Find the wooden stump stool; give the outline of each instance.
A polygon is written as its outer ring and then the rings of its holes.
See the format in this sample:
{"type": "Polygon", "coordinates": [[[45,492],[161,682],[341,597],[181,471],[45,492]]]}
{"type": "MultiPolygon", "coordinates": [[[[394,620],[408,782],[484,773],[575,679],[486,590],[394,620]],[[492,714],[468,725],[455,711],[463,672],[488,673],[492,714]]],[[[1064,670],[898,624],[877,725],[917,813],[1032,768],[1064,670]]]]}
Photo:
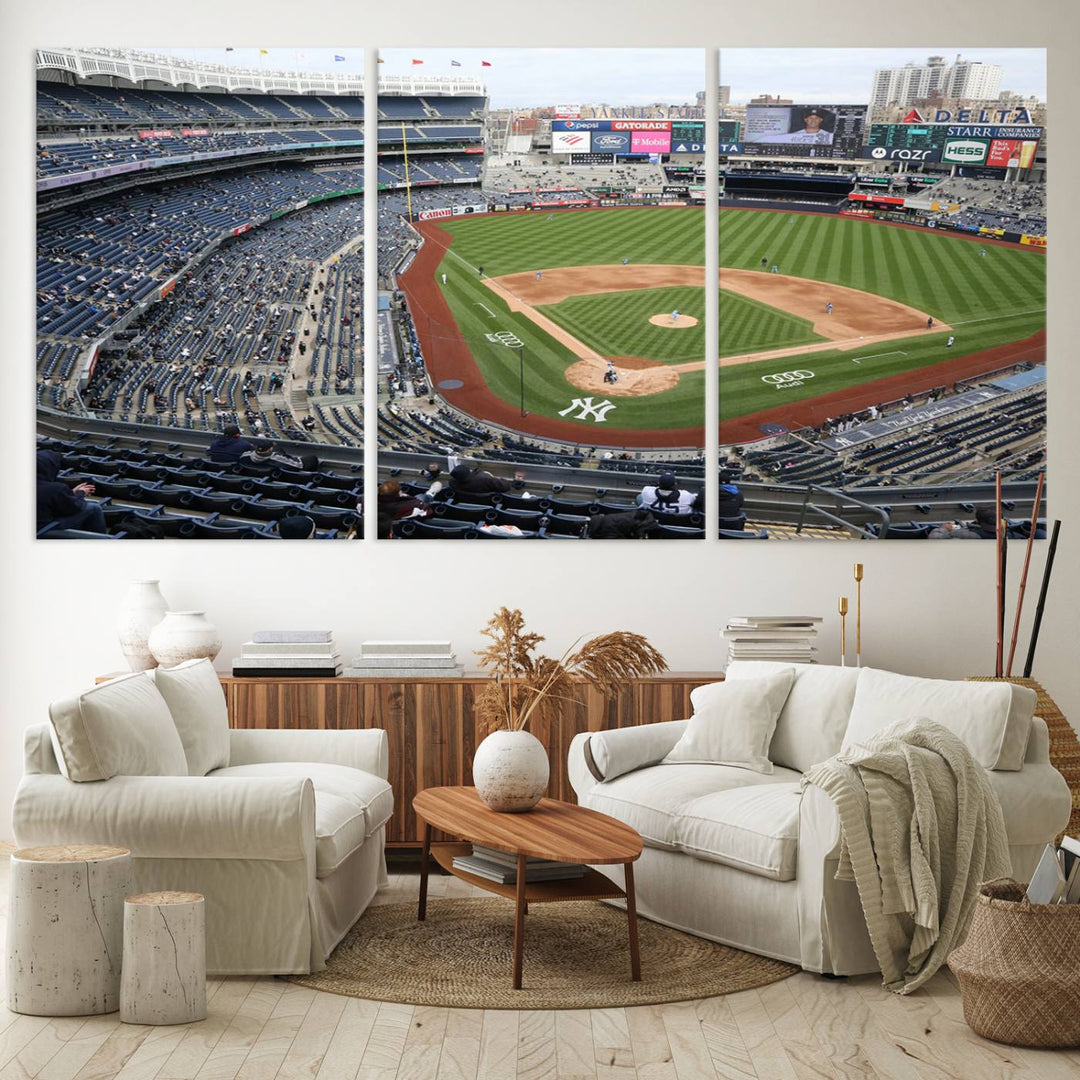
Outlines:
{"type": "Polygon", "coordinates": [[[191,1023],[206,1018],[205,900],[200,893],[161,891],[128,896],[124,904],[123,942],[124,957],[120,1002],[121,1022],[150,1025],[165,1025],[191,1023]]]}
{"type": "Polygon", "coordinates": [[[126,848],[96,845],[62,845],[19,849],[11,857],[7,935],[7,1007],[14,1012],[37,1015],[60,1016],[108,1013],[119,1009],[124,898],[134,886],[130,853],[126,848]]]}

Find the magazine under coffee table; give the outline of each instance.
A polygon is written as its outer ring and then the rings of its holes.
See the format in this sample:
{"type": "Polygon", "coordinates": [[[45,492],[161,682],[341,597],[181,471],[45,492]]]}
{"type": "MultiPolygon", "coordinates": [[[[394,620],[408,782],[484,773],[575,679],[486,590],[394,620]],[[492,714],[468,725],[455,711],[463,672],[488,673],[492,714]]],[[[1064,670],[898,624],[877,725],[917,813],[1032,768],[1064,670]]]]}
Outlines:
{"type": "Polygon", "coordinates": [[[417,920],[425,920],[430,855],[448,872],[481,889],[516,901],[512,988],[521,989],[525,914],[530,903],[594,899],[626,899],[632,980],[641,980],[632,864],[642,852],[642,838],[631,828],[611,817],[573,804],[543,798],[532,811],[521,813],[498,813],[487,808],[472,787],[436,787],[423,790],[413,799],[413,809],[425,823],[417,920]],[[514,854],[517,859],[516,882],[504,884],[473,874],[452,865],[455,857],[471,853],[473,843],[514,854]],[[625,876],[625,891],[597,870],[587,869],[581,877],[527,882],[526,875],[528,858],[594,865],[623,864],[625,876]],[[463,842],[431,843],[433,827],[459,837],[463,842]]]}

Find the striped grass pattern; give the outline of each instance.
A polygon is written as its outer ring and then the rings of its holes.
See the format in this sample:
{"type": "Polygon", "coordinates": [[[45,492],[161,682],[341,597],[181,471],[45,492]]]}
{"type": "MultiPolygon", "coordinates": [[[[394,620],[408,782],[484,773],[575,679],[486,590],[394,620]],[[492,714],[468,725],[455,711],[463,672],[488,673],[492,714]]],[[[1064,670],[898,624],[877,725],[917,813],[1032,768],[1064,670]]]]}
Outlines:
{"type": "MultiPolygon", "coordinates": [[[[750,414],[777,404],[831,392],[1030,337],[1045,326],[1046,264],[1042,251],[990,245],[982,258],[979,243],[943,233],[899,228],[836,216],[725,209],[720,214],[720,266],[759,270],[762,258],[785,274],[835,283],[886,296],[924,311],[954,327],[955,345],[945,352],[947,334],[931,332],[889,342],[860,353],[836,350],[810,354],[806,360],[762,361],[720,370],[721,418],[750,414]],[[782,394],[760,376],[792,366],[814,370],[814,378],[782,394]]],[[[528,410],[556,417],[578,393],[562,376],[575,357],[528,320],[511,312],[479,279],[479,265],[487,276],[563,266],[632,263],[704,264],[704,215],[695,209],[663,209],[609,209],[586,212],[501,214],[455,219],[440,224],[455,239],[439,269],[449,276],[444,292],[458,327],[439,328],[440,334],[464,334],[488,386],[507,401],[518,402],[519,357],[485,337],[496,330],[510,330],[525,342],[526,397],[528,410]]],[[[596,294],[548,306],[544,312],[603,355],[631,355],[678,363],[704,357],[703,297],[699,290],[678,289],[596,294]],[[676,331],[649,326],[648,316],[673,307],[702,319],[698,328],[676,331]],[[679,296],[646,312],[668,290],[679,296]]],[[[807,322],[743,297],[721,291],[720,353],[729,355],[815,341],[807,322]]],[[[655,396],[619,399],[608,417],[611,426],[647,429],[683,427],[703,423],[704,373],[683,373],[677,387],[655,396]]],[[[582,421],[584,440],[592,438],[593,421],[582,421]]]]}
{"type": "Polygon", "coordinates": [[[694,361],[704,359],[704,296],[702,288],[671,287],[596,294],[569,298],[557,304],[544,306],[540,310],[602,355],[643,357],[669,363],[694,361]],[[674,310],[698,320],[698,326],[679,328],[653,325],[647,320],[658,314],[670,315],[674,310]]]}

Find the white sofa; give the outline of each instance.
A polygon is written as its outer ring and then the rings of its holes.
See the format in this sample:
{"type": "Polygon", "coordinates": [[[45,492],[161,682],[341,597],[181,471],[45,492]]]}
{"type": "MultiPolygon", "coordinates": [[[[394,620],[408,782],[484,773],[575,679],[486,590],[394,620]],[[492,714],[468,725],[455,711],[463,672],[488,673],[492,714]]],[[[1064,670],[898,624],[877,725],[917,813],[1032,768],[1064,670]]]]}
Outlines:
{"type": "MultiPolygon", "coordinates": [[[[835,879],[840,847],[839,820],[831,800],[816,786],[799,793],[802,772],[897,720],[928,716],[958,734],[988,771],[1005,817],[1014,876],[1027,881],[1046,843],[1067,825],[1072,797],[1063,777],[1050,763],[1046,723],[1033,716],[1035,693],[1022,687],[913,678],[875,670],[799,665],[769,745],[770,774],[721,764],[661,763],[683,735],[689,721],[672,721],[575,736],[569,751],[569,777],[581,804],[627,823],[642,835],[645,846],[634,872],[639,914],[700,936],[793,963],[811,971],[847,975],[878,971],[855,884],[835,879]]],[[[783,665],[738,662],[730,664],[725,679],[755,678],[781,671],[783,665]]]]}
{"type": "Polygon", "coordinates": [[[88,842],[119,844],[132,850],[136,890],[191,889],[206,895],[207,971],[214,974],[281,974],[317,971],[385,882],[384,832],[393,809],[386,734],[380,730],[229,730],[223,692],[209,661],[198,661],[169,670],[123,676],[50,707],[50,722],[26,730],[24,774],[13,805],[13,831],[19,846],[88,842]]]}

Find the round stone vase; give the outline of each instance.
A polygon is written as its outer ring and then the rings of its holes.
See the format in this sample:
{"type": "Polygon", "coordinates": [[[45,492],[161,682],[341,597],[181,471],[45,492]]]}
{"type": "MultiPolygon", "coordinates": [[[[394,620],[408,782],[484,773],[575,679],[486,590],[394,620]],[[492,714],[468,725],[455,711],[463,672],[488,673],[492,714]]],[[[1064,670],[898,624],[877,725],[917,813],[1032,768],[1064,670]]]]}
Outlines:
{"type": "Polygon", "coordinates": [[[169,606],[159,589],[157,578],[131,581],[118,612],[116,625],[122,652],[129,667],[133,672],[155,668],[158,662],[151,653],[148,644],[149,633],[163,618],[169,606]]]}
{"type": "Polygon", "coordinates": [[[549,777],[549,763],[547,753],[542,743],[527,731],[498,730],[486,737],[477,748],[473,760],[473,780],[481,800],[491,809],[500,812],[522,812],[531,809],[546,793],[549,777]]]}
{"type": "Polygon", "coordinates": [[[189,660],[206,658],[214,660],[221,649],[222,642],[217,630],[206,618],[204,611],[168,611],[161,622],[149,634],[149,648],[157,662],[164,667],[172,667],[189,660]]]}

